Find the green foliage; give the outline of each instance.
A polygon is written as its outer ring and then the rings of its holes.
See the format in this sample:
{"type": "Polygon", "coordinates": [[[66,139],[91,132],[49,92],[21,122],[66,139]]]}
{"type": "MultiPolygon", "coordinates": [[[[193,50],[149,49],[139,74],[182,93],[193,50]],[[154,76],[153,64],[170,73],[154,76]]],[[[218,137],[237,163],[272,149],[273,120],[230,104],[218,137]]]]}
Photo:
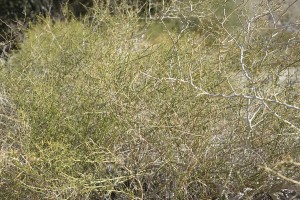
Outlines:
{"type": "MultiPolygon", "coordinates": [[[[19,123],[4,122],[10,127],[16,126],[21,133],[18,138],[5,143],[17,145],[1,150],[0,197],[14,199],[102,199],[106,198],[127,199],[205,199],[226,196],[252,188],[246,195],[251,198],[261,188],[267,188],[270,182],[276,183],[276,179],[262,169],[267,166],[277,168],[276,162],[288,156],[299,162],[299,94],[298,83],[291,84],[292,76],[284,74],[287,69],[295,69],[299,55],[297,35],[283,31],[275,35],[277,30],[265,33],[265,19],[256,21],[247,33],[242,27],[231,29],[224,25],[224,19],[212,12],[213,6],[207,1],[194,5],[194,12],[187,13],[192,1],[185,4],[171,4],[172,12],[165,13],[167,19],[143,21],[135,13],[111,15],[98,7],[81,22],[76,20],[53,22],[47,17],[26,31],[25,40],[1,67],[0,79],[14,104],[14,117],[19,123]],[[177,28],[177,23],[183,23],[182,27],[177,28]],[[171,16],[176,16],[175,20],[171,21],[171,16]]],[[[297,171],[282,170],[288,177],[295,178],[299,175],[297,171]]],[[[3,129],[6,134],[19,133],[14,129],[3,129]]]]}

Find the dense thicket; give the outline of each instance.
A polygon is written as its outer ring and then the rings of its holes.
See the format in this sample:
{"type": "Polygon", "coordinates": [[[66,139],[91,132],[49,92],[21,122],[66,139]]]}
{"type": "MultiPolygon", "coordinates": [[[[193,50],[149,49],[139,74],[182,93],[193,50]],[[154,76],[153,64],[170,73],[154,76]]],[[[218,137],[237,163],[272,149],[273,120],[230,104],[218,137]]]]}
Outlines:
{"type": "Polygon", "coordinates": [[[19,30],[14,26],[19,25],[26,26],[30,22],[35,21],[37,15],[48,15],[57,20],[63,18],[62,12],[64,5],[68,4],[69,10],[78,18],[86,14],[88,9],[92,7],[94,2],[95,2],[100,6],[109,10],[112,15],[118,12],[125,12],[128,10],[134,10],[138,12],[140,16],[147,16],[151,17],[160,12],[166,4],[170,3],[170,0],[165,1],[161,0],[128,0],[124,1],[118,0],[92,1],[94,0],[68,0],[70,1],[62,0],[17,0],[13,1],[7,0],[2,0],[0,3],[0,37],[0,57],[1,57],[12,48],[14,47],[15,42],[11,42],[19,36],[19,30]]]}
{"type": "Polygon", "coordinates": [[[0,179],[0,199],[71,199],[208,199],[231,200],[235,199],[260,200],[283,200],[300,199],[300,94],[299,68],[300,46],[299,33],[290,31],[285,24],[278,21],[285,16],[286,8],[268,0],[252,5],[253,12],[245,9],[247,2],[235,5],[233,1],[190,0],[173,0],[169,7],[161,8],[138,1],[111,1],[107,5],[100,0],[87,15],[79,20],[67,11],[65,20],[54,21],[50,17],[42,18],[28,28],[18,50],[11,53],[6,60],[0,60],[0,179]],[[157,20],[149,20],[151,8],[160,10],[157,20]],[[137,15],[136,8],[145,9],[144,18],[137,15]]]}
{"type": "MultiPolygon", "coordinates": [[[[6,26],[6,22],[11,22],[20,19],[28,18],[32,19],[38,14],[49,14],[53,16],[61,16],[62,5],[68,3],[68,4],[73,12],[75,16],[79,17],[87,12],[87,8],[91,7],[93,4],[93,0],[72,0],[68,1],[64,0],[17,0],[13,1],[7,0],[2,0],[0,3],[1,10],[0,11],[0,17],[1,21],[0,23],[1,31],[6,26]]],[[[153,14],[163,7],[166,4],[170,2],[169,0],[165,1],[159,0],[154,1],[150,0],[129,0],[125,1],[115,0],[111,0],[107,1],[98,1],[98,3],[109,7],[113,14],[121,5],[125,7],[138,10],[140,14],[145,13],[153,14]]]]}

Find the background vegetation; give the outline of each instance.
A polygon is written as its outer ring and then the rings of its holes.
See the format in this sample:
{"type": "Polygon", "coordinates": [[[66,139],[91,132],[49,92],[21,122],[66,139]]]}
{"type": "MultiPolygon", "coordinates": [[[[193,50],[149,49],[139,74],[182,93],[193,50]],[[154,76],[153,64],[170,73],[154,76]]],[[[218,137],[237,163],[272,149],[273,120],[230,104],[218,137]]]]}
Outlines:
{"type": "Polygon", "coordinates": [[[299,136],[299,82],[298,78],[299,46],[298,32],[291,32],[280,26],[268,23],[268,15],[273,11],[280,11],[278,4],[265,1],[259,6],[253,16],[245,15],[245,3],[215,1],[214,5],[209,1],[172,1],[167,5],[161,4],[159,12],[141,17],[138,7],[127,7],[123,4],[112,13],[110,5],[95,1],[87,16],[78,19],[69,15],[65,20],[54,21],[49,17],[39,17],[38,22],[26,30],[23,43],[1,63],[0,79],[2,84],[1,105],[0,199],[231,199],[235,198],[254,199],[274,196],[281,188],[297,188],[299,184],[300,141],[299,136]]]}

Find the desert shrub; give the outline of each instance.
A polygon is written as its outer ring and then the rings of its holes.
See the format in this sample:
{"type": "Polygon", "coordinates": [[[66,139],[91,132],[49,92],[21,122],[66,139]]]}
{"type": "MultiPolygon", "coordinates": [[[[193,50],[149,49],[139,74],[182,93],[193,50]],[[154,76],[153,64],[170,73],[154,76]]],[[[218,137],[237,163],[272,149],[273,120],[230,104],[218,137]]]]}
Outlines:
{"type": "MultiPolygon", "coordinates": [[[[136,12],[112,15],[96,6],[91,15],[81,22],[74,20],[54,22],[47,17],[26,32],[25,40],[1,68],[0,78],[15,105],[17,114],[26,122],[22,152],[12,152],[9,156],[9,168],[3,168],[2,173],[1,195],[12,198],[51,199],[202,199],[217,197],[227,199],[241,192],[249,198],[262,189],[281,181],[268,172],[277,170],[282,159],[290,157],[295,165],[299,162],[299,90],[297,80],[289,72],[296,73],[299,53],[298,34],[279,29],[270,29],[265,17],[248,18],[240,13],[245,12],[243,5],[233,10],[245,23],[233,27],[225,23],[228,16],[218,15],[208,0],[198,4],[191,2],[186,3],[177,1],[164,11],[160,20],[141,21],[136,12]],[[183,27],[172,29],[172,23],[184,23],[183,27]],[[162,32],[153,39],[151,35],[158,31],[162,32]],[[170,19],[175,16],[175,22],[170,19]]],[[[278,171],[293,179],[300,177],[297,169],[288,168],[278,171]]]]}
{"type": "Polygon", "coordinates": [[[23,38],[23,31],[32,23],[34,23],[38,20],[39,16],[44,16],[48,15],[52,17],[53,20],[62,20],[64,16],[62,11],[71,13],[78,18],[88,12],[88,7],[92,7],[92,1],[90,0],[71,1],[49,0],[16,0],[12,1],[6,0],[2,0],[0,3],[1,10],[0,11],[0,58],[5,58],[10,51],[17,48],[18,43],[22,42],[23,38]],[[68,9],[63,9],[64,5],[68,5],[68,9]]]}
{"type": "Polygon", "coordinates": [[[6,178],[13,174],[13,168],[14,168],[11,164],[16,157],[22,159],[23,145],[25,143],[26,138],[24,135],[24,131],[26,127],[26,124],[18,114],[16,108],[11,99],[9,99],[2,85],[1,91],[0,104],[0,134],[1,132],[0,141],[0,177],[1,175],[0,182],[1,192],[0,197],[4,199],[5,198],[9,197],[9,195],[14,188],[16,188],[13,179],[8,179],[6,178]]]}

